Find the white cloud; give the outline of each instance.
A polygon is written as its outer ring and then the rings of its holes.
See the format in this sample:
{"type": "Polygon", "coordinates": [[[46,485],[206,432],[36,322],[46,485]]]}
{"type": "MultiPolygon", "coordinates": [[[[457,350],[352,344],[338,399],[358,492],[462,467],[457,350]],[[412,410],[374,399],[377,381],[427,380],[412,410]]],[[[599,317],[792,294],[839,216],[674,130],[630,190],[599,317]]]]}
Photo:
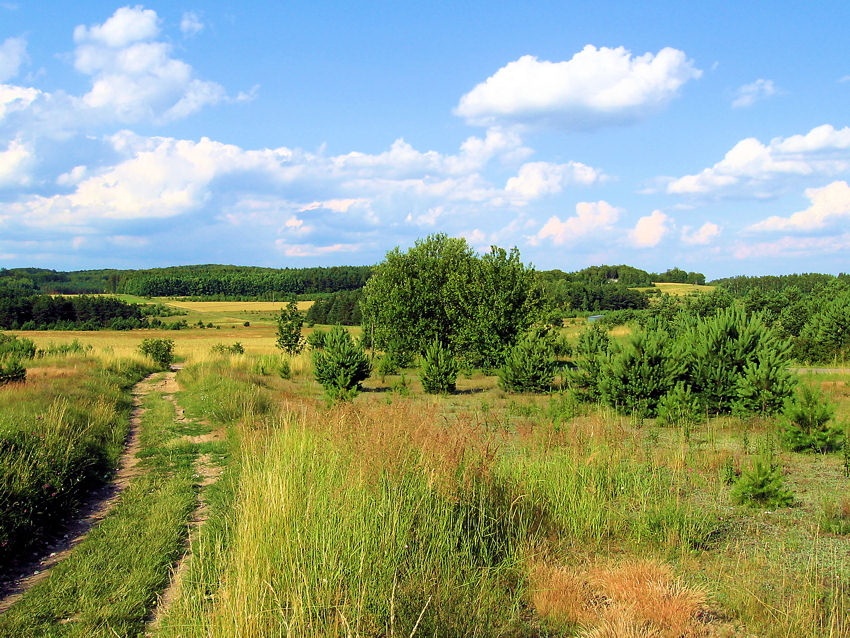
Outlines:
{"type": "Polygon", "coordinates": [[[761,78],[752,83],[741,86],[737,90],[732,105],[733,108],[739,108],[752,106],[756,102],[770,97],[777,94],[777,90],[772,80],[766,80],[761,78]]]}
{"type": "Polygon", "coordinates": [[[824,237],[783,237],[773,241],[752,243],[754,244],[738,243],[731,252],[736,259],[749,259],[772,258],[790,259],[805,257],[821,256],[850,250],[850,233],[844,233],[839,235],[824,237]]]}
{"type": "Polygon", "coordinates": [[[556,216],[552,216],[532,239],[531,243],[535,244],[542,240],[549,239],[557,245],[573,242],[594,232],[611,228],[617,221],[622,209],[612,206],[603,200],[596,202],[579,202],[576,206],[576,215],[562,221],[556,216]]]}
{"type": "Polygon", "coordinates": [[[81,25],[77,26],[74,31],[74,40],[78,43],[92,42],[101,44],[113,48],[121,48],[135,42],[149,40],[156,37],[159,33],[158,18],[155,11],[143,9],[140,5],[133,7],[122,7],[117,9],[113,15],[101,25],[95,25],[88,27],[81,25]]]}
{"type": "Polygon", "coordinates": [[[158,18],[156,12],[138,7],[121,7],[104,24],[87,27],[80,25],[75,30],[75,69],[92,77],[92,88],[81,99],[83,105],[122,122],[149,120],[164,122],[185,117],[208,105],[216,104],[226,98],[226,92],[218,83],[195,79],[192,66],[171,56],[171,44],[154,40],[159,34],[158,18]]]}
{"type": "Polygon", "coordinates": [[[196,13],[191,11],[188,11],[183,13],[180,25],[180,29],[184,36],[189,37],[193,36],[201,32],[205,26],[196,13]]]}
{"type": "Polygon", "coordinates": [[[508,193],[516,195],[526,200],[534,199],[547,195],[556,194],[562,191],[565,184],[572,184],[589,185],[601,180],[603,176],[599,170],[578,162],[570,162],[563,164],[558,164],[540,161],[526,163],[521,166],[517,176],[508,179],[505,188],[508,193]]]}
{"type": "Polygon", "coordinates": [[[353,253],[358,251],[362,248],[362,244],[356,243],[350,244],[338,243],[327,245],[319,245],[303,243],[301,244],[288,244],[284,239],[279,239],[275,241],[277,246],[287,257],[314,257],[327,255],[333,253],[353,253]]]}
{"type": "Polygon", "coordinates": [[[638,120],[661,109],[674,97],[685,82],[700,77],[701,73],[682,51],[669,48],[635,57],[623,47],[611,48],[588,45],[568,61],[550,62],[528,55],[509,63],[461,98],[454,112],[475,125],[491,125],[501,122],[553,125],[571,129],[588,129],[638,120]]]}
{"type": "Polygon", "coordinates": [[[757,231],[815,231],[826,227],[837,220],[850,218],[850,188],[846,181],[836,181],[822,188],[810,188],[805,190],[805,195],[811,202],[811,206],[805,210],[797,212],[788,217],[773,216],[751,226],[748,230],[757,231]]]}
{"type": "Polygon", "coordinates": [[[79,165],[67,172],[62,174],[57,178],[56,183],[61,186],[73,186],[83,181],[87,174],[87,167],[83,165],[79,165]]]}
{"type": "Polygon", "coordinates": [[[671,180],[666,187],[667,192],[673,194],[713,194],[731,191],[738,195],[743,193],[758,196],[770,196],[781,181],[791,176],[833,175],[850,170],[850,127],[836,130],[832,125],[823,125],[813,129],[806,134],[775,138],[766,145],[754,138],[747,138],[737,143],[719,163],[698,173],[671,180]]]}
{"type": "Polygon", "coordinates": [[[9,113],[25,109],[31,105],[42,93],[37,89],[4,84],[0,84],[0,121],[9,113]]]}
{"type": "Polygon", "coordinates": [[[630,233],[630,237],[634,246],[641,248],[652,247],[656,246],[669,231],[668,222],[670,221],[667,215],[658,210],[654,210],[650,215],[639,218],[635,227],[630,233]]]}
{"type": "Polygon", "coordinates": [[[697,229],[693,229],[689,226],[683,226],[681,233],[681,239],[685,244],[694,245],[705,245],[711,243],[720,233],[720,227],[716,224],[711,222],[707,222],[697,229]]]}
{"type": "Polygon", "coordinates": [[[5,40],[0,46],[0,82],[4,82],[14,77],[18,74],[21,64],[27,59],[26,50],[27,43],[25,39],[21,37],[14,38],[10,37],[5,40]]]}
{"type": "Polygon", "coordinates": [[[13,186],[19,186],[28,184],[30,180],[28,169],[31,162],[33,154],[31,149],[25,144],[17,140],[12,140],[5,151],[0,151],[0,187],[13,186]]]}

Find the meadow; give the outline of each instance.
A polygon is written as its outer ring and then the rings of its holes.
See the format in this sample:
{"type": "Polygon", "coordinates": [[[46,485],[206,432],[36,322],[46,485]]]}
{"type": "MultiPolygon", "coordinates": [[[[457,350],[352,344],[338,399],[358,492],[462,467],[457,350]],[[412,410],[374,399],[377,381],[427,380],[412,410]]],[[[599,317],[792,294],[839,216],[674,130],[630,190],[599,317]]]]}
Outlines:
{"type": "MultiPolygon", "coordinates": [[[[79,340],[84,352],[33,360],[26,383],[0,386],[1,413],[0,430],[35,424],[32,444],[51,459],[66,431],[98,434],[85,442],[101,478],[121,447],[132,385],[154,369],[136,351],[143,337],[174,338],[179,363],[174,408],[165,392],[147,397],[141,473],[124,493],[119,507],[53,572],[0,617],[1,635],[104,636],[678,636],[850,637],[850,461],[840,453],[790,452],[780,444],[777,418],[721,416],[678,428],[620,413],[607,406],[582,403],[567,389],[542,395],[505,393],[494,377],[475,369],[459,376],[455,394],[424,395],[415,368],[370,377],[352,402],[329,403],[313,378],[309,352],[289,358],[289,379],[278,374],[273,307],[241,302],[186,302],[187,319],[220,327],[171,331],[27,332],[39,347],[79,340]],[[794,503],[781,508],[733,504],[732,482],[767,453],[778,461],[794,503]],[[221,476],[209,485],[197,471],[197,459],[212,453],[221,476]],[[204,523],[189,541],[186,527],[202,502],[204,523]],[[245,354],[212,353],[214,344],[242,343],[245,354]],[[194,436],[211,430],[225,433],[213,444],[194,436]],[[180,577],[169,587],[171,568],[183,554],[180,577]]],[[[800,373],[801,382],[820,389],[837,408],[836,420],[850,421],[850,372],[800,373]]],[[[68,510],[78,495],[39,507],[68,510]]],[[[585,320],[576,318],[563,331],[574,340],[585,320]]]]}

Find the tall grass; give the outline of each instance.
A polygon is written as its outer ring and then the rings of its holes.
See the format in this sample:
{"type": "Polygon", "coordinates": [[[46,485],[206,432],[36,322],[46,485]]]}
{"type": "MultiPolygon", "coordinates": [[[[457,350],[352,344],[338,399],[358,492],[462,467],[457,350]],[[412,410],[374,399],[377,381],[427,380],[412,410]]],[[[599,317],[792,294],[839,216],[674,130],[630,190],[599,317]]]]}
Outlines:
{"type": "Polygon", "coordinates": [[[93,358],[62,357],[43,359],[34,367],[29,382],[0,387],[0,568],[4,565],[38,535],[70,513],[85,491],[104,481],[114,466],[122,449],[129,425],[129,413],[132,403],[128,389],[151,370],[139,361],[116,363],[101,368],[93,358]]]}

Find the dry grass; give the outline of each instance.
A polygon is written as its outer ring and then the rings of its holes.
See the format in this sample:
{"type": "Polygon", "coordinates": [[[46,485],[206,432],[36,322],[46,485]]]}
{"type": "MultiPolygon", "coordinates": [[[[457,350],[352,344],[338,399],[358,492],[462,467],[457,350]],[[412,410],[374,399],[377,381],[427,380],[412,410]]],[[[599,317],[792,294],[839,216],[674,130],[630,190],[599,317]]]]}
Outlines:
{"type": "Polygon", "coordinates": [[[700,587],[686,584],[677,578],[669,565],[651,560],[633,560],[614,565],[596,565],[581,569],[573,569],[537,563],[531,569],[531,602],[539,615],[559,626],[582,628],[581,636],[588,638],[621,638],[633,636],[637,638],[698,638],[729,635],[730,627],[707,621],[713,616],[709,610],[707,593],[700,587]]]}
{"type": "MultiPolygon", "coordinates": [[[[286,305],[286,301],[269,302],[265,301],[177,301],[167,297],[157,297],[152,300],[166,305],[194,312],[205,313],[230,313],[251,311],[252,312],[278,312],[286,305]]],[[[306,311],[313,305],[314,300],[297,301],[298,310],[306,311]]]]}

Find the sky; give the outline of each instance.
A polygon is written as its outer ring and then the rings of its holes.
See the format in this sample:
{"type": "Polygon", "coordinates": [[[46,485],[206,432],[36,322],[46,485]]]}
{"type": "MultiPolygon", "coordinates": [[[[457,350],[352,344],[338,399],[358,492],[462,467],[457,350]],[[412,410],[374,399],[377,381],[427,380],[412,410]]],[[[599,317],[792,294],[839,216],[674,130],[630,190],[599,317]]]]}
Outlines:
{"type": "Polygon", "coordinates": [[[110,267],[131,268],[207,263],[286,267],[375,264],[397,245],[404,249],[433,232],[463,237],[480,253],[494,246],[519,248],[523,260],[540,269],[576,270],[591,265],[623,263],[658,272],[675,266],[714,277],[802,272],[846,273],[850,243],[850,2],[788,2],[473,2],[168,2],[141,4],[4,1],[0,1],[0,267],[34,266],[67,270],[110,267]]]}

